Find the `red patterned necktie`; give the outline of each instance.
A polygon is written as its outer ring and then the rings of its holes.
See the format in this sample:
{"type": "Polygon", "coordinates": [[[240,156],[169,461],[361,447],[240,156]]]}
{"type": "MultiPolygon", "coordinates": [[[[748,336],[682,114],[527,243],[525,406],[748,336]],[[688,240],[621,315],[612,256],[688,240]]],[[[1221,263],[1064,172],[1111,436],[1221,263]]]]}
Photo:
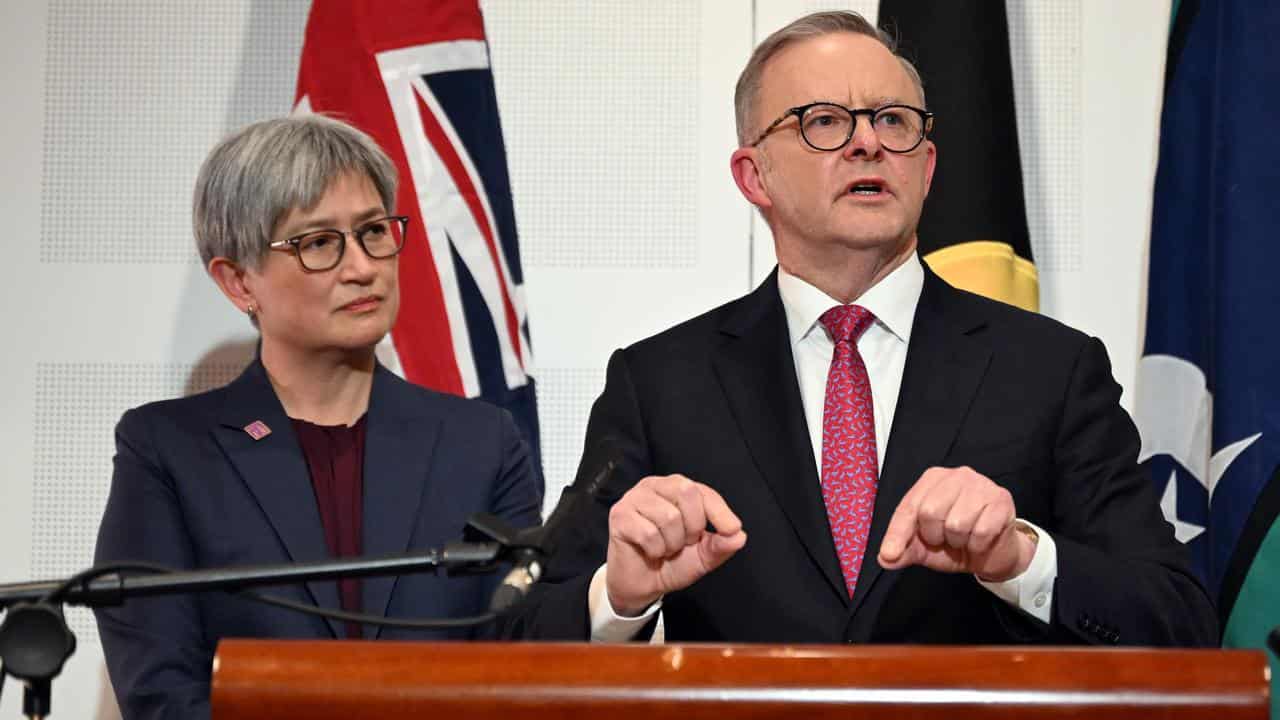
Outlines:
{"type": "Polygon", "coordinates": [[[827,381],[823,417],[821,485],[829,521],[849,597],[853,596],[865,552],[874,506],[878,477],[878,461],[871,387],[865,365],[856,345],[858,338],[875,319],[870,311],[856,304],[830,308],[819,319],[829,333],[835,345],[827,381]]]}

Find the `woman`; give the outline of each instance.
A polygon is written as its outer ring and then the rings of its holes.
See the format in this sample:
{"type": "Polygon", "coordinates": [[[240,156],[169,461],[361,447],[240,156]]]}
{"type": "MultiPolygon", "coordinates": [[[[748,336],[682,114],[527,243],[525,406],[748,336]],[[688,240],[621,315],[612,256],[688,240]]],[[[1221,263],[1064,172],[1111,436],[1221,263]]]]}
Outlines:
{"type": "MultiPolygon", "coordinates": [[[[509,414],[481,402],[441,395],[407,383],[377,364],[373,349],[393,325],[399,302],[397,263],[408,220],[394,215],[395,167],[369,137],[346,124],[316,115],[257,122],[222,141],[207,158],[196,181],[193,224],[201,259],[220,290],[261,331],[260,354],[236,381],[208,393],[131,409],[120,421],[111,491],[99,533],[95,564],[144,561],[179,569],[283,563],[434,548],[459,537],[469,514],[491,511],[519,528],[538,523],[542,482],[509,414]]],[[[96,614],[110,675],[125,718],[207,718],[211,663],[218,639],[233,636],[310,638],[462,638],[475,631],[413,631],[329,621],[219,592],[138,600],[96,614]]],[[[379,615],[440,618],[481,614],[497,578],[416,575],[275,587],[272,593],[300,602],[379,615]]]]}

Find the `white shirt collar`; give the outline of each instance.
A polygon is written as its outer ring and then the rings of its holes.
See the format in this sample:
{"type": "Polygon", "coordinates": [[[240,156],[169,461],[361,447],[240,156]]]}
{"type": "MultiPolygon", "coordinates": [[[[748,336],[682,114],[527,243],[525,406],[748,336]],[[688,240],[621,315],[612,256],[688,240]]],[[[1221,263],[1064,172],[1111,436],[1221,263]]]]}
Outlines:
{"type": "MultiPolygon", "coordinates": [[[[913,253],[908,259],[852,302],[871,311],[877,322],[904,343],[908,342],[924,280],[923,268],[917,254],[913,253]]],[[[820,316],[829,309],[841,303],[804,280],[788,273],[778,266],[778,286],[786,317],[792,347],[794,347],[818,325],[820,316]]]]}

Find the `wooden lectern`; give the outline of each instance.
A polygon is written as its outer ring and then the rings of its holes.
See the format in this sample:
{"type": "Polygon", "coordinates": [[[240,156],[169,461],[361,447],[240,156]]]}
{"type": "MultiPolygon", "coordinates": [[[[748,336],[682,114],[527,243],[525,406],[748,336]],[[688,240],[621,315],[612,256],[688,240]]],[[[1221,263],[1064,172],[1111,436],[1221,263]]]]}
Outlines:
{"type": "Polygon", "coordinates": [[[369,717],[494,718],[527,720],[570,717],[618,720],[757,718],[1158,718],[1265,719],[1268,715],[1269,679],[1266,655],[1258,651],[969,647],[698,645],[599,645],[560,643],[431,643],[226,640],[220,644],[214,664],[212,691],[213,720],[260,718],[321,720],[369,717]]]}

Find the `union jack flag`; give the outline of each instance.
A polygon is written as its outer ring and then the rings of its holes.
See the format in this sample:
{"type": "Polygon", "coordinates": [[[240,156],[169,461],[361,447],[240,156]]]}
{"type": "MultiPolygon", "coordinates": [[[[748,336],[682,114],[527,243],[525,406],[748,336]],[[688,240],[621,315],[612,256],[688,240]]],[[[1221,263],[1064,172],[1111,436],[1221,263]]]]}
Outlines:
{"type": "Polygon", "coordinates": [[[400,176],[396,211],[411,218],[405,250],[400,257],[401,310],[388,343],[378,350],[382,361],[412,381],[443,392],[482,398],[512,411],[540,467],[539,436],[522,270],[504,145],[482,16],[477,0],[316,0],[311,9],[304,38],[295,109],[300,112],[321,112],[341,118],[372,135],[394,161],[400,176]]]}

